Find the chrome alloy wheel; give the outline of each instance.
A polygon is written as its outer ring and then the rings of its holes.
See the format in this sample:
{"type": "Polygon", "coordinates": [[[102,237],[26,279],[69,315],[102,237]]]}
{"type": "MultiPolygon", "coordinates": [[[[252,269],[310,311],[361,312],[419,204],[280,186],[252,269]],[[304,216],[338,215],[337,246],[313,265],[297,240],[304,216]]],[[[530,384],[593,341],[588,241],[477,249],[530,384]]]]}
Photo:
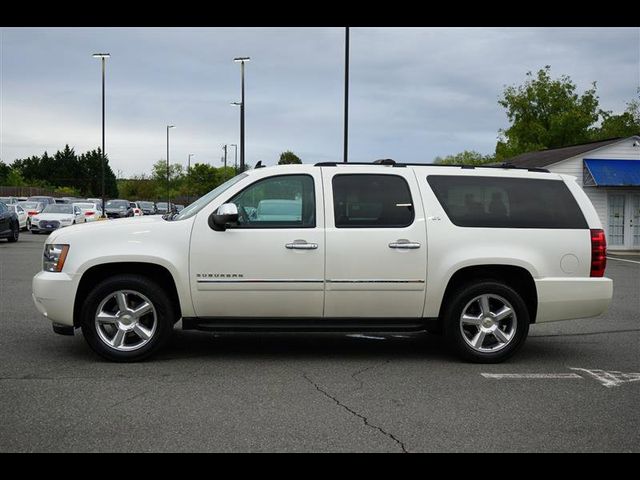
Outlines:
{"type": "Polygon", "coordinates": [[[517,326],[517,319],[516,314],[512,306],[507,300],[500,296],[492,294],[483,294],[472,299],[463,309],[459,323],[462,335],[466,343],[475,351],[485,353],[495,352],[503,349],[511,342],[515,335],[517,326]]]}
{"type": "Polygon", "coordinates": [[[148,343],[154,335],[158,323],[156,311],[151,301],[145,296],[138,292],[130,290],[118,290],[105,297],[97,308],[95,318],[95,328],[101,341],[111,348],[120,351],[131,351],[139,349],[148,343]]]}

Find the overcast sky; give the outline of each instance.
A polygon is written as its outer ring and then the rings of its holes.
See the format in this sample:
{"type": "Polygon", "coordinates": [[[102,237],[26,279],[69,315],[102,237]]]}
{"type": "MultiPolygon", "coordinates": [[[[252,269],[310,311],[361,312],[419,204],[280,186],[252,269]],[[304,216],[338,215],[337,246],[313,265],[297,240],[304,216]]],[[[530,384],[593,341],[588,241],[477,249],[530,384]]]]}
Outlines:
{"type": "MultiPolygon", "coordinates": [[[[166,158],[166,124],[178,126],[171,133],[170,161],[186,164],[188,153],[195,154],[192,161],[220,165],[223,144],[239,143],[239,109],[229,104],[240,99],[240,67],[231,60],[237,56],[251,56],[246,68],[246,161],[275,164],[281,151],[291,149],[306,162],[342,160],[344,64],[344,28],[264,28],[0,28],[0,158],[7,164],[20,157],[57,151],[67,143],[80,153],[101,145],[101,65],[90,54],[103,51],[112,55],[107,64],[106,150],[113,170],[124,176],[150,171],[153,162],[166,158]]],[[[351,28],[349,151],[351,161],[369,161],[380,158],[429,163],[436,157],[471,149],[487,154],[494,151],[498,128],[507,127],[506,115],[496,102],[505,85],[523,83],[526,73],[551,64],[553,75],[569,74],[581,91],[597,80],[601,107],[621,113],[640,85],[640,28],[351,28]]],[[[233,163],[233,147],[228,158],[233,163]]]]}

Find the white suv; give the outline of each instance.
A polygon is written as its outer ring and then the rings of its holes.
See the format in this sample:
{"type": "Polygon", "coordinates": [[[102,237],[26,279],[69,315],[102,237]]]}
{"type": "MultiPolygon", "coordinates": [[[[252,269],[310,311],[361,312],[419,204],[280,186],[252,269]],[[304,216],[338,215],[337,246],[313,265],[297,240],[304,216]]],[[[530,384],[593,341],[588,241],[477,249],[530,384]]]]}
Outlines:
{"type": "Polygon", "coordinates": [[[89,345],[99,354],[113,361],[137,361],[157,351],[166,341],[177,321],[182,320],[182,328],[215,331],[425,331],[444,334],[456,351],[469,361],[498,362],[510,356],[524,343],[530,324],[594,316],[605,312],[612,298],[612,281],[604,277],[606,246],[601,224],[590,201],[572,177],[540,171],[505,168],[397,164],[385,161],[372,164],[329,163],[258,168],[232,178],[170,219],[147,216],[66,228],[52,233],[45,243],[43,269],[33,278],[33,297],[38,310],[52,321],[55,333],[70,334],[80,327],[89,345]]]}

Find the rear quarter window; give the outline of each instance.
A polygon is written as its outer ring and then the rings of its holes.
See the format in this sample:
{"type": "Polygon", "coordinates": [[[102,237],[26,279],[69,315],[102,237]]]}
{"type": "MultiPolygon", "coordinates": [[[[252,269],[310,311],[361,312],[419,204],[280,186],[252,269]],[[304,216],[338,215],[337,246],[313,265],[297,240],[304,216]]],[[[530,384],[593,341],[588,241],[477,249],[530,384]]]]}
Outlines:
{"type": "Polygon", "coordinates": [[[427,180],[435,195],[449,218],[455,225],[463,227],[519,228],[568,229],[587,229],[588,225],[580,208],[570,191],[563,181],[557,180],[491,177],[428,175],[427,180]]]}

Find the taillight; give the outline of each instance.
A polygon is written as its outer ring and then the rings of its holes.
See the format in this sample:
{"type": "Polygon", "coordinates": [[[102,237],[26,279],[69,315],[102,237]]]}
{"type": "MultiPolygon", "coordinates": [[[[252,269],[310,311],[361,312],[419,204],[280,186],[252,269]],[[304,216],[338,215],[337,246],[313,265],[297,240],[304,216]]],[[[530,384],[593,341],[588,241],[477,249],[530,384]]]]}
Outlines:
{"type": "Polygon", "coordinates": [[[28,215],[31,216],[33,216],[37,214],[37,212],[35,211],[28,211],[28,215]]]}
{"type": "Polygon", "coordinates": [[[95,214],[95,212],[91,211],[85,211],[85,216],[91,216],[95,214]]]}
{"type": "Polygon", "coordinates": [[[606,240],[604,230],[600,229],[590,229],[591,241],[591,262],[590,277],[603,277],[605,272],[606,264],[606,240]]]}

